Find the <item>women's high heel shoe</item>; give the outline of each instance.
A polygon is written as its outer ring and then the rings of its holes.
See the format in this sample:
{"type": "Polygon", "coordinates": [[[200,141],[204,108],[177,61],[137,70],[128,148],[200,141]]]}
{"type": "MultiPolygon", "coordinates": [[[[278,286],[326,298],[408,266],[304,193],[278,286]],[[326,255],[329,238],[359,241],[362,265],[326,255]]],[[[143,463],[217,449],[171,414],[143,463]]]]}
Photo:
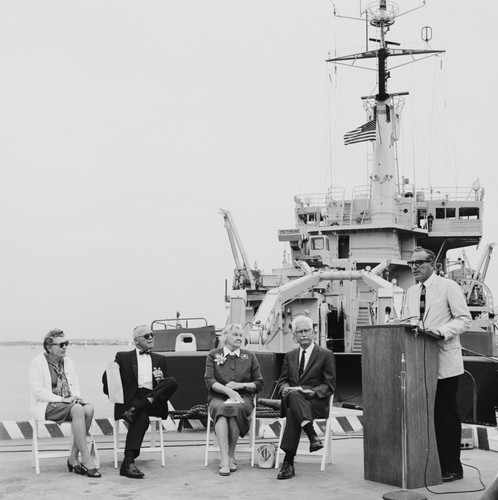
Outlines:
{"type": "Polygon", "coordinates": [[[83,474],[85,474],[89,477],[96,478],[100,478],[102,475],[98,469],[96,468],[92,469],[88,469],[82,464],[81,463],[81,468],[83,472],[83,474]]]}
{"type": "Polygon", "coordinates": [[[86,470],[85,472],[82,468],[82,465],[78,463],[78,464],[74,466],[69,462],[69,458],[67,461],[67,464],[69,472],[73,472],[80,475],[86,475],[86,470]]]}

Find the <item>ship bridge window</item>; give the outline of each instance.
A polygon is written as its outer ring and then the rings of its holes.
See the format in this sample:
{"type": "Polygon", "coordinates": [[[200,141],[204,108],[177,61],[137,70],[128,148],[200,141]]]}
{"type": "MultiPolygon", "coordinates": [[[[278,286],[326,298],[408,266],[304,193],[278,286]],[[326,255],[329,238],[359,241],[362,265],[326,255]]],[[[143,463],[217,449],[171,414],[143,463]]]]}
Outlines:
{"type": "Polygon", "coordinates": [[[479,207],[460,207],[459,210],[459,219],[471,219],[478,220],[479,218],[479,207]]]}
{"type": "Polygon", "coordinates": [[[456,208],[452,207],[442,207],[440,208],[436,208],[436,219],[455,219],[456,217],[456,208]]]}
{"type": "Polygon", "coordinates": [[[311,242],[311,246],[312,250],[329,250],[329,242],[328,238],[320,237],[316,238],[312,238],[311,242]]]}

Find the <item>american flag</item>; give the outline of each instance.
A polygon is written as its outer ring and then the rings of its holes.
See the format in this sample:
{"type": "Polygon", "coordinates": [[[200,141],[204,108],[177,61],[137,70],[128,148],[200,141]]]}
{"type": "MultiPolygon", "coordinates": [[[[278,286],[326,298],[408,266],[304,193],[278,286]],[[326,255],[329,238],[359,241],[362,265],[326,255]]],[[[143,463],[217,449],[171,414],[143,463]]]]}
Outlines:
{"type": "Polygon", "coordinates": [[[349,132],[344,135],[344,141],[345,145],[353,144],[355,143],[373,140],[377,139],[376,138],[376,127],[375,120],[371,120],[365,124],[349,132]]]}

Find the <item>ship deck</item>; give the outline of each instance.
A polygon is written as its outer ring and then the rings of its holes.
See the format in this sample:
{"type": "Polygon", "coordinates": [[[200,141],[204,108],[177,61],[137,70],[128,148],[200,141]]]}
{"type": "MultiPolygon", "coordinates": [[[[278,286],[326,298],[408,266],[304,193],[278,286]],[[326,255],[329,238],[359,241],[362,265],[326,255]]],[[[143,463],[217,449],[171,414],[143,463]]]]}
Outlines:
{"type": "MultiPolygon", "coordinates": [[[[368,481],[363,478],[363,440],[361,436],[344,436],[334,439],[334,463],[326,465],[325,471],[321,473],[319,460],[315,457],[298,457],[296,464],[296,475],[292,480],[276,481],[277,470],[270,469],[251,468],[249,456],[240,454],[237,458],[239,470],[228,477],[219,477],[216,456],[212,455],[209,466],[204,466],[204,447],[205,431],[201,429],[166,433],[166,466],[162,468],[158,454],[143,454],[136,463],[147,476],[141,481],[121,477],[113,467],[112,436],[102,436],[97,439],[103,477],[99,480],[68,473],[64,458],[54,458],[41,461],[41,474],[37,475],[31,465],[31,440],[0,441],[0,464],[1,470],[0,499],[26,499],[37,498],[50,499],[109,498],[130,499],[153,498],[164,496],[173,499],[203,498],[208,499],[256,498],[260,499],[289,500],[313,496],[315,500],[328,498],[364,500],[381,499],[383,494],[401,489],[394,486],[368,481]]],[[[452,493],[446,497],[455,500],[478,500],[482,495],[480,479],[489,488],[498,470],[498,455],[496,451],[475,448],[461,451],[464,465],[464,479],[456,482],[430,487],[431,492],[423,488],[412,490],[424,494],[429,499],[438,498],[440,493],[452,493]]],[[[67,439],[49,439],[44,445],[64,450],[67,445],[67,439]]]]}

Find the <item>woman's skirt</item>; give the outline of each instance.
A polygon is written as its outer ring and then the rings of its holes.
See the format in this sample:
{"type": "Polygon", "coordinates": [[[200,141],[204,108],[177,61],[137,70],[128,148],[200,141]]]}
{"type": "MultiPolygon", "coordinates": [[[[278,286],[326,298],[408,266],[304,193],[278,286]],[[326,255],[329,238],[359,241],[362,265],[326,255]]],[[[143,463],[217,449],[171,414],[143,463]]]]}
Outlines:
{"type": "Polygon", "coordinates": [[[239,433],[241,437],[245,436],[249,430],[249,419],[254,407],[252,398],[243,394],[244,403],[225,403],[227,396],[214,393],[209,403],[209,413],[214,423],[216,423],[218,416],[231,417],[236,417],[239,429],[239,433]]]}
{"type": "Polygon", "coordinates": [[[48,403],[46,410],[45,419],[54,421],[59,424],[63,423],[65,421],[72,421],[70,414],[71,410],[75,403],[70,403],[54,402],[52,403],[48,403]]]}

